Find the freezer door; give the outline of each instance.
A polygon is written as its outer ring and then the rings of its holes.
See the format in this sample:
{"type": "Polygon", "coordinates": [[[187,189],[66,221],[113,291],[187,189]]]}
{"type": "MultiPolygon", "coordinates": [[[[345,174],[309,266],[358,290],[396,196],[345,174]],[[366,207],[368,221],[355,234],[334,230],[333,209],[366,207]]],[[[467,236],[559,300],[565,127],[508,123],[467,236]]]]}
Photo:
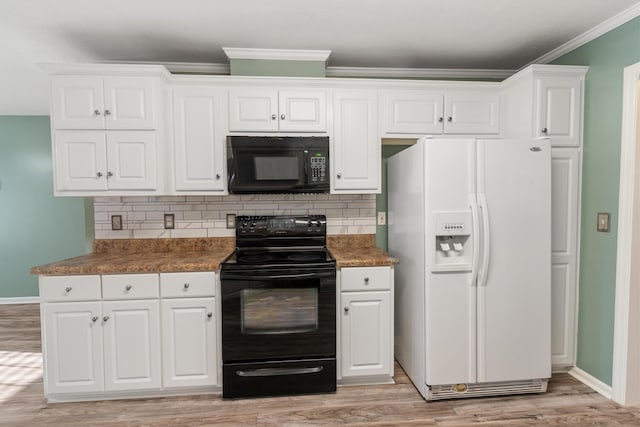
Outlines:
{"type": "Polygon", "coordinates": [[[471,221],[464,220],[472,217],[472,201],[475,195],[476,157],[474,139],[433,139],[425,142],[425,179],[426,227],[425,250],[426,284],[424,301],[426,328],[426,383],[431,386],[436,385],[475,382],[476,378],[476,288],[473,272],[474,232],[471,221]],[[460,244],[461,248],[455,248],[453,244],[460,244]]]}
{"type": "Polygon", "coordinates": [[[477,305],[478,382],[488,382],[548,378],[551,373],[550,344],[551,238],[550,145],[548,140],[478,140],[477,186],[483,235],[481,247],[483,248],[479,271],[477,305]]]}

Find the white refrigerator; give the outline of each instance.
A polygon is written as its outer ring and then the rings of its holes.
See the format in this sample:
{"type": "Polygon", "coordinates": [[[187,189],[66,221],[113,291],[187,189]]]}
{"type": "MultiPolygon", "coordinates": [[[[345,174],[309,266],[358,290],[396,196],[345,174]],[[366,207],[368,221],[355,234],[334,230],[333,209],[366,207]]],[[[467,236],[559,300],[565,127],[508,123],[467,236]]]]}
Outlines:
{"type": "Polygon", "coordinates": [[[551,372],[551,150],[548,139],[522,140],[497,139],[493,140],[420,138],[417,143],[388,159],[388,230],[389,252],[401,260],[395,268],[395,357],[426,400],[546,391],[551,372]]]}

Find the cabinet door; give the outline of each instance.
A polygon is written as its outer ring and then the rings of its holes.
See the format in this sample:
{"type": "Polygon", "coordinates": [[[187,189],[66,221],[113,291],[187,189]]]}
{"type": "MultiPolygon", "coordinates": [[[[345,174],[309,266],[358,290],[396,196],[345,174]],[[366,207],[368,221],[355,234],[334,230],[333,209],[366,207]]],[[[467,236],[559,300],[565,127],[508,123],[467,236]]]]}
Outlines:
{"type": "Polygon", "coordinates": [[[223,122],[222,111],[225,92],[217,89],[197,88],[175,88],[173,93],[174,139],[175,171],[175,190],[180,191],[186,191],[197,190],[222,192],[226,190],[225,145],[226,127],[223,122]]]}
{"type": "Polygon", "coordinates": [[[278,131],[278,97],[277,90],[273,89],[231,89],[229,93],[229,131],[278,131]]]}
{"type": "Polygon", "coordinates": [[[326,95],[325,91],[318,90],[314,91],[310,90],[283,90],[279,92],[279,130],[284,131],[307,132],[326,132],[326,95]]]}
{"type": "Polygon", "coordinates": [[[578,253],[577,240],[579,212],[580,168],[580,152],[576,149],[557,149],[552,149],[552,300],[551,304],[552,312],[552,363],[557,366],[572,366],[575,362],[575,341],[576,331],[575,327],[577,284],[577,267],[578,253]]]}
{"type": "Polygon", "coordinates": [[[155,190],[157,178],[156,167],[157,162],[155,132],[132,131],[128,132],[107,132],[107,141],[108,189],[113,190],[155,190]]]}
{"type": "Polygon", "coordinates": [[[105,107],[105,124],[107,129],[147,129],[151,130],[156,128],[154,89],[154,79],[139,77],[112,77],[104,79],[105,107]]]}
{"type": "Polygon", "coordinates": [[[104,112],[103,87],[102,79],[98,77],[54,76],[51,81],[52,86],[51,103],[53,129],[104,129],[105,125],[104,112]]]}
{"type": "Polygon", "coordinates": [[[380,191],[380,178],[381,144],[378,134],[376,117],[377,105],[377,92],[364,91],[335,91],[334,96],[334,137],[332,143],[332,163],[331,167],[333,191],[343,193],[371,193],[380,191]]]}
{"type": "Polygon", "coordinates": [[[393,91],[391,92],[383,92],[381,96],[382,112],[383,116],[382,121],[384,128],[383,132],[386,134],[440,134],[443,130],[443,116],[444,112],[443,101],[443,94],[439,92],[419,91],[393,91]]]}
{"type": "Polygon", "coordinates": [[[139,300],[135,301],[123,301],[103,302],[104,365],[105,379],[105,391],[158,388],[161,386],[161,371],[159,302],[155,300],[139,300]]]}
{"type": "Polygon", "coordinates": [[[187,299],[162,300],[163,354],[163,378],[165,387],[184,386],[204,386],[217,384],[216,323],[214,307],[214,298],[191,298],[187,299]]]}
{"type": "Polygon", "coordinates": [[[534,136],[550,136],[552,146],[580,146],[581,114],[581,96],[582,80],[577,77],[541,77],[536,80],[536,114],[534,136]]]}
{"type": "Polygon", "coordinates": [[[101,311],[99,302],[75,302],[71,303],[47,303],[43,305],[43,353],[45,357],[46,394],[102,391],[104,387],[103,364],[103,353],[101,323],[101,311]]]}
{"type": "Polygon", "coordinates": [[[107,189],[106,141],[104,131],[57,131],[54,135],[54,165],[55,187],[57,191],[67,191],[88,190],[103,191],[107,189]]]}
{"type": "Polygon", "coordinates": [[[391,347],[390,291],[380,292],[342,292],[341,297],[342,304],[341,335],[341,349],[342,355],[341,368],[342,378],[376,375],[392,375],[393,363],[393,351],[391,347]]]}
{"type": "Polygon", "coordinates": [[[495,134],[499,133],[499,94],[466,92],[459,93],[451,93],[445,95],[445,117],[444,132],[452,134],[495,134]]]}

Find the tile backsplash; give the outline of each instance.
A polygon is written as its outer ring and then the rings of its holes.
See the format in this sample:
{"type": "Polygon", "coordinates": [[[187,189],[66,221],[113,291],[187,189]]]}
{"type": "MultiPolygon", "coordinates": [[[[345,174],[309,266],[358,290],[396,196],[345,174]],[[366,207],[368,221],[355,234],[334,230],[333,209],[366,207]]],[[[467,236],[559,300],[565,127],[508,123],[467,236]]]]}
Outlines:
{"type": "Polygon", "coordinates": [[[286,194],[280,195],[182,196],[138,197],[94,197],[95,231],[95,239],[217,237],[235,236],[235,229],[226,229],[226,214],[247,215],[294,215],[323,214],[327,216],[328,234],[374,234],[376,230],[375,195],[286,194]],[[111,230],[111,215],[122,215],[122,230],[111,230]],[[175,229],[164,229],[164,213],[174,214],[175,229]]]}

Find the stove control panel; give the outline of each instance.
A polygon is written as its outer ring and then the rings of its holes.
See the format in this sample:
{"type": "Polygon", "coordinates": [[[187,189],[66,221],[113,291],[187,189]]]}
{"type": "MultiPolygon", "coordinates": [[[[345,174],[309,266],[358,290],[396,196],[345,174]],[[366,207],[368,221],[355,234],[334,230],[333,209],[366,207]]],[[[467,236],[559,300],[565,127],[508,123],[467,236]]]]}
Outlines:
{"type": "Polygon", "coordinates": [[[297,236],[322,235],[326,234],[326,215],[310,215],[308,216],[238,216],[236,220],[236,235],[287,236],[297,236]]]}

